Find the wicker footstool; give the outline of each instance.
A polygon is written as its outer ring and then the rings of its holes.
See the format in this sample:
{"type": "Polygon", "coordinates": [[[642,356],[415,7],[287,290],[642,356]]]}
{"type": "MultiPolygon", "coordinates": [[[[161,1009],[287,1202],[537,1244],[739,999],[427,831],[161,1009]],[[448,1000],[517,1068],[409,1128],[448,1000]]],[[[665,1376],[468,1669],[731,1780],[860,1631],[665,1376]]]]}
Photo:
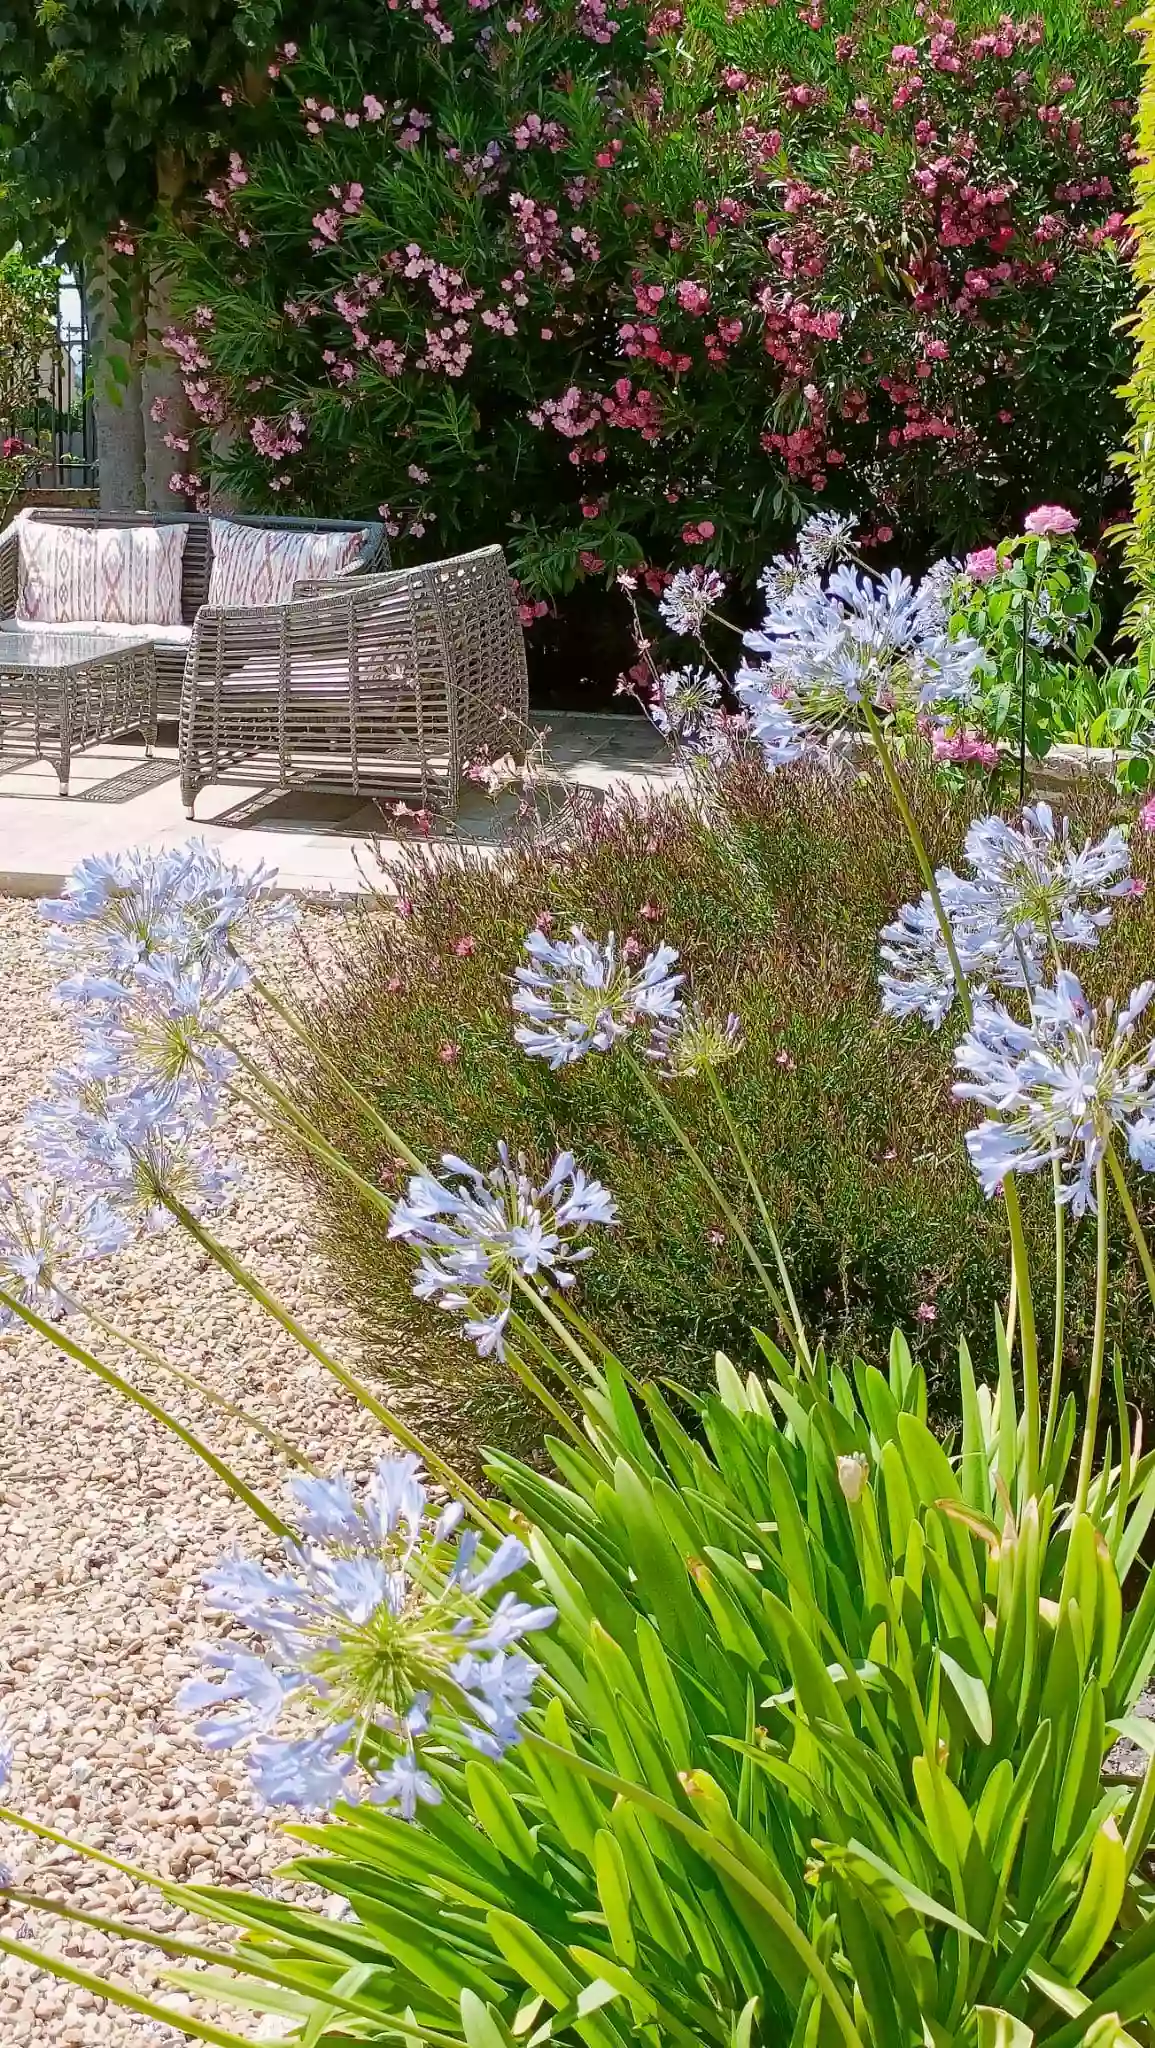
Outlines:
{"type": "Polygon", "coordinates": [[[7,761],[47,758],[57,767],[60,796],[68,796],[71,754],[93,744],[140,731],[150,757],[155,743],[157,710],[156,672],[152,644],[127,630],[122,638],[87,633],[0,632],[0,753],[7,761]]]}

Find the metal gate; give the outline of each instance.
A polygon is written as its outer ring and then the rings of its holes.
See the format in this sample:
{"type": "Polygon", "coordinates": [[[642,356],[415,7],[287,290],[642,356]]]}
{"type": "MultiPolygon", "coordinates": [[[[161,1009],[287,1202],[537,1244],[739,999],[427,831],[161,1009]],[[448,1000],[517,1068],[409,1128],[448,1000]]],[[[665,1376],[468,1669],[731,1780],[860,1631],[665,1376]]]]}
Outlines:
{"type": "Polygon", "coordinates": [[[96,449],[89,374],[89,345],[82,287],[65,272],[58,297],[55,342],[46,351],[42,366],[40,397],[28,437],[41,453],[29,485],[38,490],[92,489],[96,482],[96,449]]]}

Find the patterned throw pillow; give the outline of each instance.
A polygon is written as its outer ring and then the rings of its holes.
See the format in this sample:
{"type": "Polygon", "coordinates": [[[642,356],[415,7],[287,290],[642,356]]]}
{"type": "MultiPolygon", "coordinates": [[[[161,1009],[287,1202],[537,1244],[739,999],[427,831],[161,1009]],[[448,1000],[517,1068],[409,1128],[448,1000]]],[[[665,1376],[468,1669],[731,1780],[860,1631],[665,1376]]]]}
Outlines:
{"type": "Polygon", "coordinates": [[[212,561],[208,600],[212,607],[273,605],[289,601],[297,581],[337,578],[353,573],[359,565],[367,539],[367,528],[346,532],[275,530],[215,519],[211,521],[212,561]]]}
{"type": "Polygon", "coordinates": [[[182,564],[189,527],[183,522],[151,527],[84,527],[24,518],[20,528],[20,582],[17,605],[17,618],[44,624],[100,621],[126,625],[181,624],[182,564]]]}

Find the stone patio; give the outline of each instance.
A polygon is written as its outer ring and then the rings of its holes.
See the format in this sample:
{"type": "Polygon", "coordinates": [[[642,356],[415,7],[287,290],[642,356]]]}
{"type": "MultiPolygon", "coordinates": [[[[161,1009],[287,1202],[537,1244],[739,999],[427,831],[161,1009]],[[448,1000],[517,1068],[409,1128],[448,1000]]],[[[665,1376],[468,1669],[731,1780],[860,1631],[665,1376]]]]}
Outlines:
{"type": "MultiPolygon", "coordinates": [[[[143,844],[157,849],[201,836],[239,865],[272,864],[289,890],[300,894],[350,895],[380,884],[375,852],[389,853],[416,836],[370,800],[321,792],[279,791],[238,779],[200,792],[195,821],[186,821],[181,803],[174,730],[163,728],[154,759],[146,762],[143,741],[108,742],[73,756],[70,796],[58,797],[56,771],[47,760],[0,767],[0,896],[34,896],[56,889],[81,857],[143,844]]],[[[571,788],[604,791],[616,785],[639,792],[670,784],[676,771],[655,730],[639,715],[557,714],[541,725],[549,763],[571,788]]],[[[492,800],[480,790],[465,791],[457,818],[434,824],[430,842],[495,848],[517,799],[492,800]]]]}

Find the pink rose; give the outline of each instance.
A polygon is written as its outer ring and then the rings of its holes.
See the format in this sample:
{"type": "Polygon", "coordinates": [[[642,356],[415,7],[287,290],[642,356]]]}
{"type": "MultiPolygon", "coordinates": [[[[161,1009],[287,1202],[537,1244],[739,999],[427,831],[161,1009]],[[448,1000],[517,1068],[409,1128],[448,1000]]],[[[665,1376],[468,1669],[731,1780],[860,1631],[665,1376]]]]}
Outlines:
{"type": "Polygon", "coordinates": [[[976,583],[987,583],[1000,571],[997,550],[991,545],[967,554],[964,567],[967,573],[976,583]]]}
{"type": "Polygon", "coordinates": [[[1042,504],[1031,511],[1024,520],[1024,532],[1037,536],[1060,537],[1069,535],[1076,531],[1079,521],[1075,515],[1062,506],[1042,504]]]}

